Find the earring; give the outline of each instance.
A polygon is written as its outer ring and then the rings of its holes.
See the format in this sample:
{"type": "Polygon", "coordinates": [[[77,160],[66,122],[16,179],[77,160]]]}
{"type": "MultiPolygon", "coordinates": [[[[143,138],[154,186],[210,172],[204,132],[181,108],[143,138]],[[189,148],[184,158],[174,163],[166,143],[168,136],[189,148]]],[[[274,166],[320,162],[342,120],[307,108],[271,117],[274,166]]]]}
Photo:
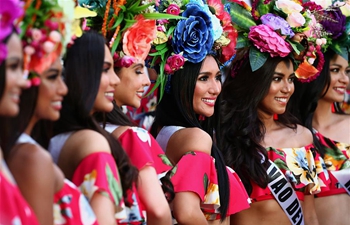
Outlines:
{"type": "Polygon", "coordinates": [[[331,109],[332,113],[335,113],[336,111],[334,103],[331,104],[331,109]]]}
{"type": "Polygon", "coordinates": [[[201,115],[200,114],[198,120],[200,121],[204,121],[206,119],[205,116],[201,115]]]}
{"type": "Polygon", "coordinates": [[[273,114],[273,120],[277,121],[278,119],[278,114],[273,114]]]}

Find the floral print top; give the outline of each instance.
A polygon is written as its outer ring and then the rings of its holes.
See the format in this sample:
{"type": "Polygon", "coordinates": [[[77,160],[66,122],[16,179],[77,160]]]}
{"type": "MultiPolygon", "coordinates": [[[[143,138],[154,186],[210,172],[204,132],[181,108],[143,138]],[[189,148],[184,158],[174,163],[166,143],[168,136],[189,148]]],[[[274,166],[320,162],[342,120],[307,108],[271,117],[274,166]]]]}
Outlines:
{"type": "Polygon", "coordinates": [[[39,225],[36,217],[33,211],[21,194],[19,188],[15,184],[15,182],[7,167],[5,162],[1,159],[0,164],[1,169],[0,176],[0,194],[1,198],[0,203],[0,225],[23,225],[27,224],[34,225],[39,225]],[[8,180],[9,177],[12,180],[8,180]]]}
{"type": "MultiPolygon", "coordinates": [[[[269,159],[280,169],[287,179],[292,185],[299,199],[303,201],[303,194],[312,194],[319,193],[323,189],[327,189],[328,178],[328,174],[326,170],[324,170],[324,164],[322,160],[316,152],[315,147],[311,144],[304,147],[296,148],[287,148],[279,149],[271,147],[267,147],[267,154],[269,159]]],[[[262,188],[252,182],[253,186],[253,190],[250,196],[253,202],[270,199],[274,199],[273,195],[268,187],[262,188]]]]}
{"type": "MultiPolygon", "coordinates": [[[[207,220],[213,220],[220,219],[220,213],[219,209],[220,205],[220,201],[218,181],[217,173],[215,165],[215,159],[211,156],[205,153],[198,151],[190,151],[182,156],[178,163],[172,168],[170,176],[173,184],[175,193],[182,192],[193,192],[197,194],[201,200],[201,208],[207,220]]],[[[250,207],[250,200],[246,191],[239,177],[231,168],[227,167],[230,189],[230,196],[227,216],[234,214],[250,207]]],[[[160,143],[164,151],[165,151],[168,141],[173,133],[185,127],[169,126],[163,128],[158,135],[156,140],[160,143]]]]}
{"type": "MultiPolygon", "coordinates": [[[[136,127],[130,127],[121,134],[118,140],[121,144],[129,157],[132,164],[139,170],[140,170],[146,166],[150,166],[154,167],[159,177],[163,175],[173,167],[158,144],[148,131],[142,128],[136,127]]],[[[108,132],[112,132],[120,126],[107,123],[105,128],[108,132]]],[[[134,201],[134,205],[135,204],[139,203],[141,212],[145,213],[145,207],[140,200],[138,200],[136,192],[135,194],[136,201],[134,201]]],[[[145,219],[143,214],[141,217],[143,222],[145,219]]],[[[135,214],[135,218],[137,217],[135,214]]]]}
{"type": "Polygon", "coordinates": [[[319,140],[324,147],[325,151],[324,157],[323,157],[325,164],[327,170],[331,172],[329,173],[330,179],[330,183],[328,184],[329,190],[326,190],[317,195],[319,197],[327,196],[335,194],[347,193],[344,188],[340,187],[336,179],[332,174],[332,172],[343,170],[349,170],[349,177],[350,175],[350,143],[348,144],[335,141],[323,136],[322,134],[315,130],[313,130],[319,140]]]}

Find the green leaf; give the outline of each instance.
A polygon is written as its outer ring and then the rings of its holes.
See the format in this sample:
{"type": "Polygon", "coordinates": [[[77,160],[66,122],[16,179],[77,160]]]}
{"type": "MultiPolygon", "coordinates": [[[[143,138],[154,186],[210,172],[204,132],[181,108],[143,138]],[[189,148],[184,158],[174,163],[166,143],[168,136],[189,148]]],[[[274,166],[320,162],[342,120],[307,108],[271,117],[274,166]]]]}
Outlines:
{"type": "Polygon", "coordinates": [[[260,52],[259,50],[254,47],[251,47],[249,53],[250,64],[253,72],[257,70],[265,63],[268,58],[268,55],[265,53],[260,52]]]}
{"type": "Polygon", "coordinates": [[[209,182],[207,181],[209,180],[207,174],[205,173],[203,178],[204,192],[205,193],[207,193],[208,186],[209,182]]]}
{"type": "Polygon", "coordinates": [[[274,165],[275,163],[276,165],[279,169],[288,170],[289,170],[288,166],[286,164],[283,160],[279,159],[277,159],[273,161],[274,165]]]}
{"type": "Polygon", "coordinates": [[[255,26],[256,24],[252,17],[250,12],[245,9],[241,6],[235,3],[229,3],[231,7],[230,8],[230,14],[232,22],[238,26],[242,29],[248,31],[251,26],[255,26]]]}
{"type": "Polygon", "coordinates": [[[168,157],[164,154],[160,154],[157,156],[159,156],[164,164],[169,166],[173,167],[173,166],[168,157]]]}
{"type": "Polygon", "coordinates": [[[237,49],[250,46],[250,43],[248,39],[244,34],[240,32],[241,33],[238,33],[237,41],[236,46],[237,49]]]}
{"type": "Polygon", "coordinates": [[[121,189],[121,184],[118,182],[117,181],[111,169],[108,164],[106,164],[105,173],[106,171],[106,176],[108,183],[109,188],[112,195],[115,201],[115,203],[118,207],[120,201],[121,201],[123,194],[122,187],[121,189]]]}
{"type": "Polygon", "coordinates": [[[141,14],[145,17],[143,18],[150,19],[186,19],[186,17],[185,17],[174,15],[169,14],[165,13],[143,13],[145,14],[141,14]]]}
{"type": "Polygon", "coordinates": [[[259,14],[259,16],[264,15],[270,12],[272,12],[273,7],[274,9],[275,1],[270,1],[270,3],[266,4],[265,5],[264,0],[259,0],[259,2],[257,6],[257,10],[259,14]]]}
{"type": "Polygon", "coordinates": [[[297,42],[291,41],[290,39],[286,39],[286,40],[292,47],[294,51],[297,55],[299,55],[301,51],[305,50],[304,47],[304,46],[297,42]]]}

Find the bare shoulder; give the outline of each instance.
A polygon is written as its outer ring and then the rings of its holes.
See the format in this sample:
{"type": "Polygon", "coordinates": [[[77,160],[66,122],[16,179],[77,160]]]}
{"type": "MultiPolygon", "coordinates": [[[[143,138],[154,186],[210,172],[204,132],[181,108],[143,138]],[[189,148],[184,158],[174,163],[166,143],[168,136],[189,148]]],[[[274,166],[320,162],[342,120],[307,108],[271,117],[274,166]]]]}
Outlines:
{"type": "Polygon", "coordinates": [[[15,174],[21,174],[21,176],[27,176],[34,175],[34,177],[40,177],[38,175],[44,172],[47,173],[50,169],[53,173],[53,161],[51,155],[44,149],[38,145],[27,143],[19,144],[14,147],[10,156],[8,160],[8,164],[11,170],[15,174]]]}
{"type": "Polygon", "coordinates": [[[66,142],[64,146],[64,149],[68,148],[71,149],[75,149],[76,151],[84,153],[89,154],[96,152],[110,152],[110,147],[108,142],[106,138],[101,134],[95,131],[87,129],[86,129],[75,132],[71,135],[66,142]]]}
{"type": "Polygon", "coordinates": [[[117,138],[119,138],[124,132],[130,128],[130,126],[119,126],[119,127],[115,129],[112,133],[113,136],[117,138]]]}
{"type": "Polygon", "coordinates": [[[181,148],[181,152],[185,153],[189,151],[201,151],[206,153],[211,154],[212,140],[212,139],[209,134],[202,130],[203,129],[198,128],[194,127],[196,128],[185,128],[178,131],[173,134],[170,139],[168,145],[168,147],[176,149],[177,149],[178,152],[181,148]]]}
{"type": "Polygon", "coordinates": [[[297,125],[296,136],[296,138],[302,142],[301,145],[304,146],[311,144],[313,141],[313,137],[311,131],[307,128],[303,126],[299,125],[297,125]]]}

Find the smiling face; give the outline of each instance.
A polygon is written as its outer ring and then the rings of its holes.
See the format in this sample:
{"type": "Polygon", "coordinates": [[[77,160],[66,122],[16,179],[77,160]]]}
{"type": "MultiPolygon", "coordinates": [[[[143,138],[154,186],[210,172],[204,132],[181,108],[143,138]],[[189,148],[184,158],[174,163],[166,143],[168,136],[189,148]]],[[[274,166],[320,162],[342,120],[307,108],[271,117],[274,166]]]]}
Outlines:
{"type": "Polygon", "coordinates": [[[21,89],[27,87],[27,82],[23,76],[23,58],[22,47],[21,42],[17,34],[12,34],[8,41],[6,46],[8,53],[6,59],[3,63],[5,63],[6,82],[3,94],[0,100],[0,115],[7,116],[16,116],[19,112],[19,103],[20,99],[21,89]]]}
{"type": "Polygon", "coordinates": [[[117,104],[119,106],[125,105],[137,108],[140,107],[141,101],[145,91],[145,87],[150,85],[150,80],[145,70],[144,61],[138,61],[127,68],[123,67],[116,73],[120,79],[120,85],[117,86],[115,90],[115,95],[114,97],[117,104]]]}
{"type": "Polygon", "coordinates": [[[291,63],[287,64],[282,61],[277,65],[274,73],[272,79],[269,90],[266,96],[263,98],[258,107],[258,111],[260,116],[266,115],[271,116],[274,114],[282,114],[285,112],[288,101],[293,93],[294,91],[294,85],[293,81],[295,78],[293,67],[291,63]]]}
{"type": "Polygon", "coordinates": [[[113,59],[109,50],[107,46],[105,44],[105,55],[102,74],[101,75],[100,85],[99,88],[94,104],[92,112],[108,112],[112,111],[113,107],[113,103],[112,103],[116,86],[120,84],[120,81],[117,75],[115,74],[113,64],[113,59]]]}
{"type": "Polygon", "coordinates": [[[331,60],[330,61],[330,85],[327,91],[327,92],[322,99],[331,102],[341,102],[343,101],[347,86],[348,86],[349,82],[350,69],[348,61],[339,55],[337,55],[331,60]]]}
{"type": "Polygon", "coordinates": [[[63,97],[67,94],[68,90],[62,78],[62,67],[59,57],[49,69],[43,72],[40,76],[41,82],[39,86],[38,97],[36,106],[34,116],[37,120],[44,119],[54,121],[59,119],[60,113],[62,106],[63,97]]]}
{"type": "Polygon", "coordinates": [[[221,83],[221,73],[219,69],[218,64],[212,56],[207,56],[204,61],[200,70],[200,72],[197,78],[193,99],[193,108],[195,113],[207,117],[211,117],[214,113],[214,108],[216,100],[221,91],[222,84],[221,83]]]}

